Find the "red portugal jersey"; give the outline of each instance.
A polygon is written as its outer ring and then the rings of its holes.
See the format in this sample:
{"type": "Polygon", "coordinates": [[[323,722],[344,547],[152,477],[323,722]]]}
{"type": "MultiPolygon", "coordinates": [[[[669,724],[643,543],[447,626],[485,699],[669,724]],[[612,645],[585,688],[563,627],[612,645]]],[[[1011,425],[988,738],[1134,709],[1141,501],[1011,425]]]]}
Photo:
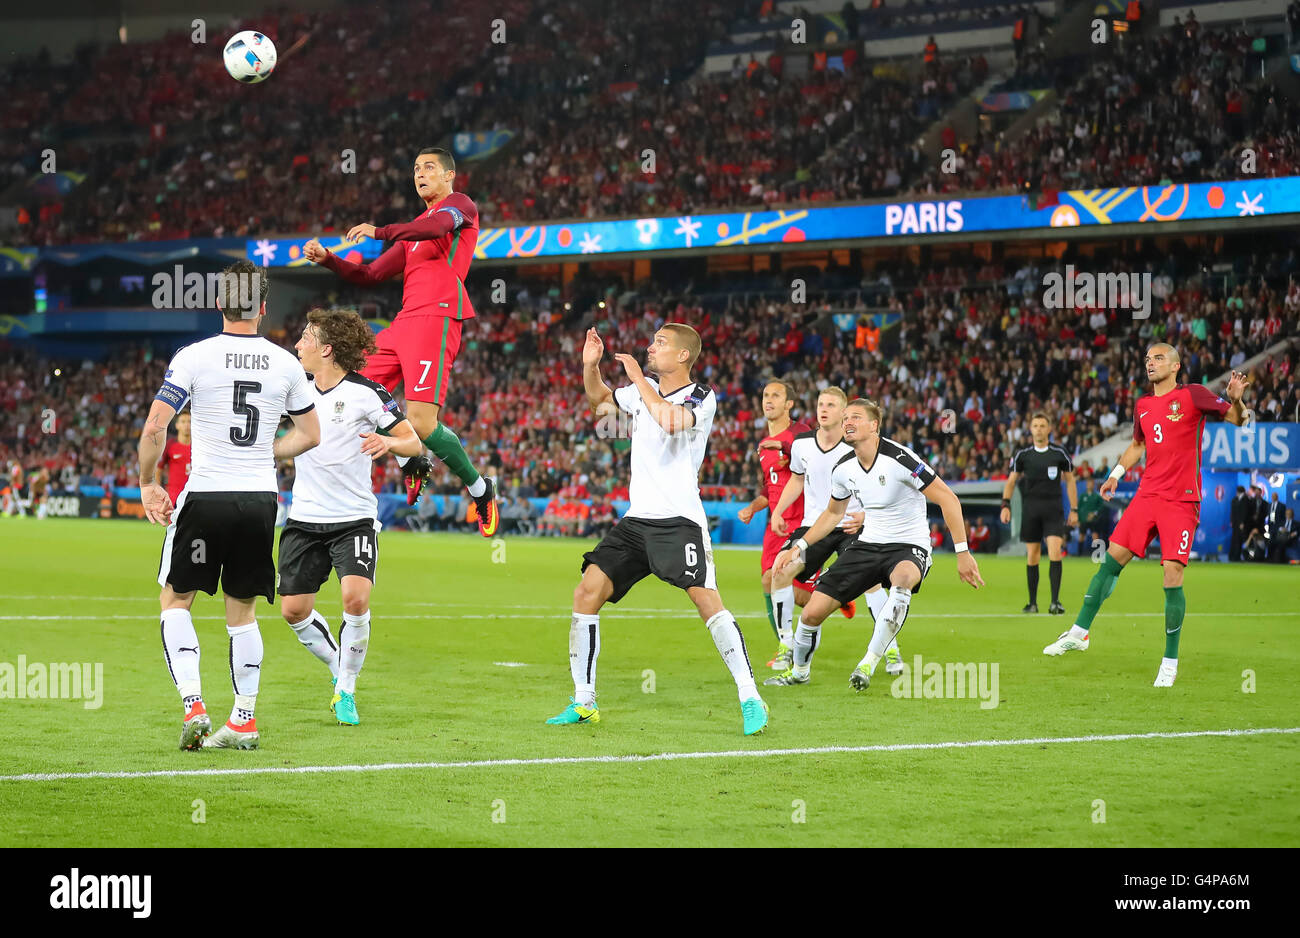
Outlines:
{"type": "Polygon", "coordinates": [[[329,253],[323,265],[351,282],[370,285],[403,273],[404,278],[403,305],[398,317],[439,316],[461,320],[473,318],[475,314],[464,285],[479,235],[479,220],[476,206],[465,194],[453,192],[409,223],[377,227],[374,237],[397,242],[371,264],[358,264],[329,253]]]}
{"type": "Polygon", "coordinates": [[[191,465],[191,445],[179,443],[176,439],[170,439],[163,452],[160,464],[167,466],[167,491],[174,506],[189,477],[191,465]]]}
{"type": "Polygon", "coordinates": [[[1146,445],[1145,465],[1138,493],[1177,502],[1202,501],[1201,478],[1201,440],[1206,417],[1221,418],[1231,407],[1230,403],[1199,384],[1180,385],[1162,396],[1144,395],[1135,403],[1133,440],[1146,445]]]}
{"type": "MultiPolygon", "coordinates": [[[[786,483],[790,480],[790,458],[791,444],[796,436],[811,431],[808,426],[800,422],[795,422],[779,435],[764,437],[764,441],[771,439],[779,440],[782,444],[780,449],[760,449],[760,465],[763,476],[763,491],[769,502],[769,511],[776,508],[786,483]]],[[[790,530],[800,527],[803,517],[803,498],[802,493],[785,512],[783,516],[790,530]]]]}

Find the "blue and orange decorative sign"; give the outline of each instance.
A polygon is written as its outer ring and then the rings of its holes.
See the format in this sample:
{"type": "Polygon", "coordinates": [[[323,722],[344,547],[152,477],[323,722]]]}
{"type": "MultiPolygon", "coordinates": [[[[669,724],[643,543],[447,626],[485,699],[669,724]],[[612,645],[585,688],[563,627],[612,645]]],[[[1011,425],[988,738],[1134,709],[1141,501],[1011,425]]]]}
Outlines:
{"type": "MultiPolygon", "coordinates": [[[[1038,204],[1023,196],[960,198],[845,206],[484,228],[476,244],[475,259],[553,258],[669,251],[695,251],[747,245],[858,240],[891,237],[925,238],[932,235],[973,234],[1126,224],[1155,224],[1192,220],[1249,218],[1300,213],[1300,176],[1178,185],[1061,191],[1052,204],[1038,204]]],[[[248,258],[267,266],[302,266],[302,240],[248,240],[248,258]]],[[[351,259],[369,260],[379,255],[382,245],[372,240],[353,245],[337,240],[324,246],[351,259]]]]}

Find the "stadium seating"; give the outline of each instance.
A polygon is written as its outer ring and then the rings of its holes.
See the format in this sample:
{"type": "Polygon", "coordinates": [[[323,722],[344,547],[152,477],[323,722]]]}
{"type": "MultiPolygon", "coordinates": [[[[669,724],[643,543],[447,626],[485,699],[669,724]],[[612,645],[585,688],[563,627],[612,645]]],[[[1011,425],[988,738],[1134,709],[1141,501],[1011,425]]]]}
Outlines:
{"type": "MultiPolygon", "coordinates": [[[[1048,82],[1058,90],[1060,106],[1026,134],[1007,144],[988,134],[950,141],[961,151],[958,173],[944,173],[921,136],[989,75],[983,54],[941,54],[929,66],[882,65],[863,56],[812,72],[783,66],[791,48],[752,69],[737,58],[730,70],[707,76],[698,69],[707,47],[753,6],[682,0],[629,8],[612,31],[585,0],[536,7],[527,0],[512,0],[500,10],[508,21],[528,24],[507,47],[451,40],[454,29],[440,29],[433,46],[407,20],[407,9],[389,2],[322,13],[311,22],[285,13],[267,21],[282,43],[307,36],[294,66],[277,71],[272,95],[221,80],[217,57],[196,64],[188,37],[87,52],[70,66],[19,64],[7,70],[13,93],[0,106],[0,123],[8,132],[0,156],[15,181],[8,198],[22,205],[13,244],[341,231],[360,221],[391,222],[412,215],[408,160],[413,126],[516,132],[497,159],[462,163],[456,186],[476,198],[486,223],[696,212],[715,208],[862,199],[887,195],[1159,184],[1241,176],[1241,147],[1255,150],[1259,176],[1297,173],[1297,107],[1256,78],[1248,33],[1232,27],[1174,29],[1101,48],[1084,63],[1028,53],[1002,89],[1048,82]],[[63,175],[55,182],[34,176],[46,141],[56,141],[63,175]],[[341,63],[381,42],[385,65],[354,75],[341,63]],[[407,69],[428,76],[424,87],[395,96],[388,76],[407,69]],[[343,173],[337,139],[355,129],[356,173],[343,173]],[[654,151],[654,173],[643,172],[648,150],[654,151]],[[30,138],[38,114],[48,129],[30,138]]],[[[974,16],[1005,12],[998,4],[970,3],[862,11],[862,20],[974,16]]]]}
{"type": "MultiPolygon", "coordinates": [[[[805,307],[724,289],[699,300],[661,292],[627,295],[602,309],[586,304],[567,309],[547,291],[518,295],[504,308],[476,295],[479,317],[468,329],[443,419],[463,434],[472,457],[502,479],[507,495],[551,496],[575,484],[594,494],[616,492],[625,482],[621,442],[598,437],[584,398],[578,362],[582,332],[594,320],[611,349],[639,349],[662,320],[691,322],[701,330],[705,351],[695,371],[718,392],[721,410],[700,480],[718,498],[748,498],[757,472],[754,444],[764,425],[756,404],[763,385],[774,376],[793,383],[805,408],[819,389],[833,383],[882,403],[888,411],[886,433],[926,454],[946,479],[1004,478],[1009,454],[1027,438],[1028,416],[1041,408],[1053,418],[1057,440],[1077,456],[1131,418],[1130,406],[1146,385],[1141,368],[1142,343],[1165,338],[1183,349],[1183,380],[1208,381],[1287,338],[1300,334],[1300,274],[1295,253],[1256,256],[1238,255],[1228,280],[1156,268],[1153,288],[1159,306],[1145,323],[1115,311],[1045,311],[1030,297],[1046,270],[1029,264],[1014,270],[995,264],[876,271],[858,291],[819,295],[805,307]],[[861,298],[882,295],[902,322],[885,327],[877,352],[858,346],[852,315],[846,332],[833,315],[868,310],[861,298]]],[[[163,370],[164,358],[139,349],[97,362],[39,360],[31,352],[7,351],[0,362],[0,462],[47,466],[57,482],[131,485],[136,478],[135,449],[141,421],[163,370]],[[56,414],[55,433],[43,432],[42,414],[56,414]]],[[[1252,399],[1261,419],[1300,420],[1296,344],[1254,371],[1252,399]]],[[[376,472],[376,490],[399,491],[400,478],[392,461],[376,472]]],[[[304,320],[295,318],[273,334],[286,347],[294,343],[304,320]]],[[[432,491],[454,493],[460,488],[439,465],[432,491]]],[[[622,373],[606,359],[607,381],[619,384],[622,373]]],[[[1211,258],[1191,258],[1183,267],[1194,271],[1211,258]]],[[[1083,475],[1104,467],[1079,467],[1083,475]]]]}

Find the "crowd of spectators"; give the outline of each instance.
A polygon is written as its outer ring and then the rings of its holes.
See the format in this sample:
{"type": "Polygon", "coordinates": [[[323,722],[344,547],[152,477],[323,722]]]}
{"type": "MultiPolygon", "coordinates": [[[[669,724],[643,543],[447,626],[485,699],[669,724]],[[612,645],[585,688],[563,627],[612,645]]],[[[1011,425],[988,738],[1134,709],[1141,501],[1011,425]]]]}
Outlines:
{"type": "MultiPolygon", "coordinates": [[[[1250,35],[1241,29],[1177,29],[1096,47],[1090,54],[1048,61],[1032,49],[1022,57],[1012,81],[1051,81],[1061,98],[1053,114],[1010,145],[988,131],[962,142],[949,130],[940,142],[959,151],[956,173],[919,147],[926,128],[988,76],[982,54],[951,56],[927,42],[924,61],[908,67],[867,62],[851,44],[835,67],[815,55],[811,72],[785,68],[790,45],[747,67],[738,56],[731,71],[709,76],[697,70],[707,47],[753,4],[683,0],[629,7],[611,20],[598,0],[507,0],[497,13],[508,35],[504,44],[450,6],[431,15],[413,4],[385,1],[316,13],[269,13],[257,22],[278,40],[286,61],[265,85],[241,86],[222,74],[219,55],[187,34],[82,53],[72,65],[53,67],[39,61],[11,66],[0,121],[6,137],[0,157],[15,180],[33,173],[53,140],[61,169],[87,176],[66,195],[25,193],[17,240],[28,244],[337,231],[367,219],[381,224],[410,216],[411,127],[514,133],[499,159],[461,165],[456,185],[474,196],[486,223],[696,212],[708,209],[962,191],[1054,190],[1240,177],[1245,147],[1254,153],[1256,175],[1300,172],[1300,108],[1253,76],[1250,35]]],[[[1007,11],[986,4],[908,5],[861,12],[864,18],[982,16],[1007,11]]]]}
{"type": "MultiPolygon", "coordinates": [[[[578,365],[583,331],[595,322],[610,349],[639,353],[662,321],[685,321],[700,330],[705,348],[694,372],[719,394],[719,410],[700,480],[710,498],[746,499],[757,480],[756,442],[765,426],[758,403],[763,385],[777,377],[794,385],[802,414],[829,384],[879,401],[888,415],[884,433],[924,454],[946,480],[1003,479],[1010,454],[1028,438],[1028,414],[1044,409],[1053,421],[1056,441],[1077,457],[1131,420],[1131,405],[1146,388],[1142,357],[1146,343],[1164,339],[1182,350],[1182,380],[1207,382],[1300,331],[1300,268],[1294,251],[1238,257],[1222,276],[1198,271],[1205,258],[1153,266],[1151,317],[1136,321],[1128,310],[1043,309],[1041,284],[1049,268],[1044,262],[879,268],[865,275],[856,296],[793,306],[785,298],[722,293],[701,297],[610,289],[599,302],[563,303],[558,287],[532,294],[523,288],[503,306],[478,297],[442,419],[461,435],[475,464],[500,479],[507,498],[551,498],[543,514],[508,519],[538,533],[584,532],[608,520],[579,501],[627,498],[626,439],[616,424],[599,425],[589,413],[578,365]],[[867,313],[882,296],[888,311],[867,313]]],[[[100,361],[49,361],[13,347],[0,353],[0,463],[47,467],[56,486],[135,484],[138,429],[166,363],[148,348],[123,349],[100,361]]],[[[1295,345],[1252,370],[1251,403],[1260,420],[1300,420],[1300,377],[1295,345]]],[[[401,491],[400,473],[392,460],[375,467],[375,491],[401,491]]],[[[430,491],[459,496],[461,485],[438,463],[430,491]]],[[[272,338],[291,347],[302,327],[298,318],[273,331],[272,338]]],[[[461,524],[466,514],[453,507],[447,517],[425,517],[429,525],[461,524]]],[[[613,386],[624,382],[618,366],[606,360],[606,379],[613,386]]],[[[1079,463],[1084,479],[1109,468],[1079,463]]],[[[292,483],[292,466],[283,466],[281,482],[292,483]]]]}
{"type": "Polygon", "coordinates": [[[1251,54],[1252,34],[1237,28],[1168,30],[1153,36],[1108,44],[1085,56],[1076,55],[1050,61],[1036,54],[1025,58],[1026,76],[1008,84],[1009,89],[1025,87],[1054,88],[1059,98],[1058,108],[1008,145],[994,134],[979,132],[969,140],[945,139],[958,153],[956,172],[944,172],[950,168],[928,162],[909,187],[912,193],[1084,189],[1119,186],[1143,186],[1300,173],[1300,107],[1270,83],[1258,81],[1258,59],[1251,54]]]}

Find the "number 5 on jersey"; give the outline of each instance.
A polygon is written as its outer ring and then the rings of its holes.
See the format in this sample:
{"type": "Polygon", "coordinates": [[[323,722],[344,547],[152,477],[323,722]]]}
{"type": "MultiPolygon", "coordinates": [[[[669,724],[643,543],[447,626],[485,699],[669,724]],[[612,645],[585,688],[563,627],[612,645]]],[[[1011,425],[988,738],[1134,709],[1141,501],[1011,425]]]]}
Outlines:
{"type": "Polygon", "coordinates": [[[245,418],[245,427],[231,427],[229,433],[230,440],[233,445],[243,447],[252,446],[257,440],[260,416],[258,408],[246,400],[249,393],[256,394],[262,392],[262,383],[253,381],[237,381],[233,383],[233,412],[245,418]]]}

